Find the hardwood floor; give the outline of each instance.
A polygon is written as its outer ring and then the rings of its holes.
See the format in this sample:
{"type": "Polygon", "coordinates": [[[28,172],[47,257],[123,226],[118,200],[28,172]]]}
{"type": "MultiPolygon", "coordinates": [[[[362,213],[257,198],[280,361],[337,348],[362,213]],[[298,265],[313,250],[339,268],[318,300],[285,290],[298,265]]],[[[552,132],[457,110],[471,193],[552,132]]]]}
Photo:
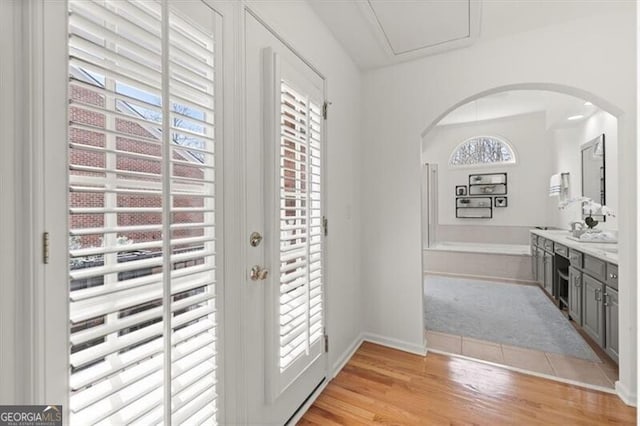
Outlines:
{"type": "Polygon", "coordinates": [[[427,357],[423,357],[365,342],[335,379],[329,384],[300,421],[299,425],[392,424],[424,425],[461,424],[488,425],[531,425],[544,424],[579,425],[636,424],[636,409],[627,406],[615,395],[586,389],[519,373],[473,361],[431,353],[427,357]]]}

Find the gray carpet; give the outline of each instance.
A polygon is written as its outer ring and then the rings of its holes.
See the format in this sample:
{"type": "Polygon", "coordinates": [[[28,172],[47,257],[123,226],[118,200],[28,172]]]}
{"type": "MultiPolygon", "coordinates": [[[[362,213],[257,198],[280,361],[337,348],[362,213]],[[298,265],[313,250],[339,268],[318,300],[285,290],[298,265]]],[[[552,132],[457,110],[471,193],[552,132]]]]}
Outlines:
{"type": "Polygon", "coordinates": [[[470,337],[514,346],[567,355],[592,361],[600,360],[563,315],[543,293],[539,287],[467,279],[436,276],[425,277],[425,310],[426,326],[429,330],[470,337]]]}

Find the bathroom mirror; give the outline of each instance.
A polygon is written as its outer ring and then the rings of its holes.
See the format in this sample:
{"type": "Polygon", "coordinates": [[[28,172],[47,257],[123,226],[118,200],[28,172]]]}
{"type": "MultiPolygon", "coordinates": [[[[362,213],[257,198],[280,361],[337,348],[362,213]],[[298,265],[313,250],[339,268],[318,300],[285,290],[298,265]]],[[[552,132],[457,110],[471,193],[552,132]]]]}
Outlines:
{"type": "MultiPolygon", "coordinates": [[[[606,206],[605,165],[605,135],[603,134],[581,146],[582,178],[582,196],[590,198],[595,202],[606,206]]],[[[590,211],[583,206],[582,219],[591,216],[600,221],[604,221],[606,216],[602,215],[600,211],[590,211]]]]}

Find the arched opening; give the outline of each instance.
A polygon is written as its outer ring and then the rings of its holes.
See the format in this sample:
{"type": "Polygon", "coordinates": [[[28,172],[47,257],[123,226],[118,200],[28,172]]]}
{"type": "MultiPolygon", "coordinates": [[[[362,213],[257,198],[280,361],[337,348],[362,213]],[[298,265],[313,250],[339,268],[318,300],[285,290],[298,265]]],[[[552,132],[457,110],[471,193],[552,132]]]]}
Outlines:
{"type": "MultiPolygon", "coordinates": [[[[596,304],[607,324],[600,324],[604,331],[590,330],[592,318],[583,323],[584,314],[569,310],[567,290],[559,289],[571,280],[580,274],[580,304],[592,309],[590,300],[585,301],[585,286],[593,284],[594,273],[570,261],[570,252],[596,258],[613,271],[619,266],[618,250],[628,250],[633,243],[632,237],[625,235],[625,222],[615,217],[603,217],[598,227],[615,238],[620,234],[620,244],[612,244],[597,257],[580,241],[565,247],[563,240],[552,234],[529,232],[539,226],[568,234],[568,222],[583,220],[580,200],[574,203],[570,211],[559,210],[560,201],[583,197],[583,162],[579,150],[602,133],[607,141],[606,166],[603,158],[603,190],[607,191],[607,206],[614,205],[618,217],[617,188],[619,169],[617,165],[617,139],[625,134],[622,130],[627,123],[621,109],[586,91],[561,85],[531,83],[498,87],[471,96],[450,107],[424,129],[421,135],[424,170],[422,184],[423,210],[423,272],[446,278],[431,288],[423,282],[425,329],[438,333],[439,323],[453,323],[465,316],[459,350],[462,355],[473,356],[473,351],[493,353],[489,346],[471,345],[464,351],[465,332],[471,340],[496,334],[494,328],[525,332],[525,327],[504,327],[505,321],[486,311],[486,321],[479,321],[482,316],[466,315],[471,305],[459,312],[451,306],[464,298],[475,306],[488,296],[478,281],[500,282],[504,291],[505,282],[515,283],[517,290],[536,290],[555,306],[554,317],[586,342],[587,352],[593,352],[596,357],[578,356],[602,372],[589,378],[562,371],[552,347],[538,351],[547,354],[545,367],[529,368],[514,359],[516,351],[532,350],[522,339],[490,341],[500,347],[500,358],[487,360],[557,377],[561,380],[572,379],[591,385],[614,388],[618,376],[603,370],[618,362],[618,341],[612,353],[610,340],[613,332],[605,327],[614,325],[623,330],[627,317],[609,311],[614,296],[622,298],[629,291],[624,283],[617,288],[607,285],[605,272],[597,290],[589,286],[588,291],[604,294],[602,305],[596,304]],[[482,134],[497,134],[509,140],[518,154],[518,165],[500,164],[482,169],[470,167],[455,171],[445,158],[463,139],[482,134]],[[525,94],[517,97],[520,101],[538,92],[543,92],[554,98],[574,99],[573,114],[570,108],[544,108],[516,109],[509,114],[487,113],[482,107],[483,99],[492,99],[492,104],[507,103],[511,93],[525,94]],[[550,250],[541,249],[551,267],[541,272],[551,276],[548,289],[538,283],[536,252],[538,239],[548,242],[550,250]],[[468,286],[455,295],[448,291],[455,280],[475,281],[476,287],[468,286]],[[437,242],[468,242],[467,248],[460,244],[437,248],[437,242]],[[552,184],[558,177],[561,187],[558,194],[552,184]],[[491,268],[501,269],[503,273],[491,273],[491,268]],[[536,243],[531,253],[531,243],[534,234],[536,243]],[[429,302],[429,295],[438,300],[429,302]],[[507,360],[505,346],[510,353],[507,360]]],[[[443,333],[450,336],[427,335],[427,344],[431,340],[444,346],[457,344],[453,333],[443,333]]],[[[620,341],[632,338],[624,331],[614,331],[620,341]]],[[[621,364],[626,364],[629,353],[619,354],[621,364]]],[[[523,320],[514,313],[514,322],[523,320]]],[[[493,306],[489,302],[478,309],[493,306]]]]}

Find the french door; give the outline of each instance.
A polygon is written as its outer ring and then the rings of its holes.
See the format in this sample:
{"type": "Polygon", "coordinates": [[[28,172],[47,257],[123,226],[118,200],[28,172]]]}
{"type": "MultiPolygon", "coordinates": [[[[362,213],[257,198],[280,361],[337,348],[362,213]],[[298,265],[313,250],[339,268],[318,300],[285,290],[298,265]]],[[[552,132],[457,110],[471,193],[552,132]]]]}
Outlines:
{"type": "Polygon", "coordinates": [[[249,424],[284,424],[324,380],[326,369],[325,334],[323,187],[324,122],[323,118],[324,80],[250,13],[246,13],[246,54],[247,192],[247,231],[260,233],[264,240],[251,240],[247,235],[249,278],[247,290],[247,332],[245,338],[249,408],[249,424]]]}
{"type": "Polygon", "coordinates": [[[55,248],[46,283],[47,296],[59,307],[47,314],[57,323],[50,328],[54,359],[47,371],[46,398],[63,404],[66,421],[73,425],[114,424],[216,424],[220,420],[221,392],[220,358],[222,273],[221,209],[217,202],[221,187],[222,95],[222,16],[204,1],[179,2],[138,0],[71,0],[64,2],[43,2],[52,41],[45,41],[45,65],[52,73],[45,76],[45,112],[58,120],[45,123],[45,158],[58,158],[46,172],[46,205],[53,212],[44,219],[55,248]],[[65,211],[62,222],[55,212],[65,211]]]}
{"type": "Polygon", "coordinates": [[[42,3],[44,117],[43,246],[47,246],[43,281],[42,330],[37,330],[46,351],[38,355],[44,367],[41,400],[62,405],[69,424],[214,424],[228,420],[258,424],[284,424],[325,378],[326,369],[323,211],[324,80],[247,11],[245,50],[246,90],[242,100],[222,95],[233,90],[233,79],[225,79],[235,63],[232,21],[228,18],[242,7],[224,2],[153,0],[73,0],[42,3]],[[223,124],[236,123],[241,105],[246,111],[246,148],[243,152],[228,134],[223,138],[223,124]],[[225,188],[246,187],[246,197],[223,191],[223,167],[233,182],[225,188]],[[223,337],[223,324],[241,343],[223,337]],[[234,165],[246,173],[235,175],[234,165]],[[223,384],[232,382],[227,394],[223,384]]]}

